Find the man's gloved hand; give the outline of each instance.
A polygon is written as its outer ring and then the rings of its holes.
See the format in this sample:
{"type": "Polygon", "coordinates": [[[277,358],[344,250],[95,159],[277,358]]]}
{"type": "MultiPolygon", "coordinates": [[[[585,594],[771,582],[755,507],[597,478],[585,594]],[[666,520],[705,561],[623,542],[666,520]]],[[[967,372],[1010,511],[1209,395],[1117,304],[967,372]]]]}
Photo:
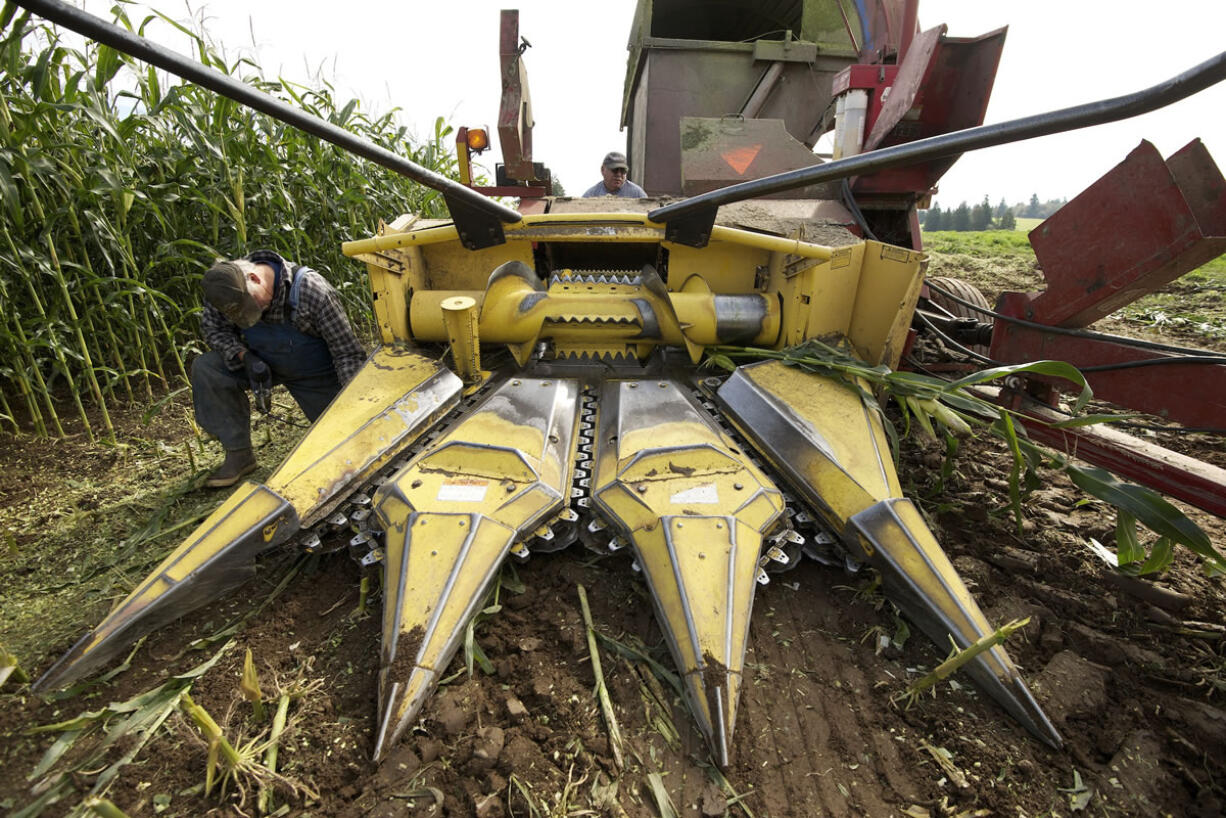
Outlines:
{"type": "Polygon", "coordinates": [[[266,414],[271,411],[272,371],[266,362],[250,351],[244,354],[243,361],[244,367],[253,393],[255,406],[260,413],[266,414]]]}

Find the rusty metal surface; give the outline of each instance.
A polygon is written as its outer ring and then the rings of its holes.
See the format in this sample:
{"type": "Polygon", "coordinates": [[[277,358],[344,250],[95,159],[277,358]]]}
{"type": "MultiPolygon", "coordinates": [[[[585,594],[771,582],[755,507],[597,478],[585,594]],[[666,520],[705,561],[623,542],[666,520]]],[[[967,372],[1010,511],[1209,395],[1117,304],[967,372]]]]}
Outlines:
{"type": "MultiPolygon", "coordinates": [[[[781,119],[743,119],[738,117],[716,118],[682,117],[680,121],[681,169],[681,190],[685,196],[696,195],[728,185],[817,164],[822,161],[810,149],[792,137],[781,119]]],[[[834,182],[777,194],[790,198],[838,199],[840,186],[834,182]]]]}
{"type": "MultiPolygon", "coordinates": [[[[1007,29],[1003,28],[975,38],[945,38],[943,25],[922,33],[913,43],[900,68],[893,87],[878,119],[865,140],[865,151],[893,146],[982,125],[1003,48],[1007,29]]],[[[956,154],[905,167],[892,169],[859,178],[854,185],[856,195],[930,190],[960,156],[956,154]]]]}
{"type": "Polygon", "coordinates": [[[503,9],[500,20],[500,61],[502,88],[498,122],[498,131],[506,176],[513,180],[535,181],[532,157],[532,129],[534,124],[528,87],[526,70],[522,60],[519,45],[519,11],[503,9]]]}
{"type": "Polygon", "coordinates": [[[1023,317],[1052,326],[1085,327],[1226,251],[1226,182],[1202,143],[1195,139],[1165,163],[1152,143],[1144,140],[1127,158],[1032,231],[1029,237],[1046,279],[1046,290],[1031,301],[1023,317]]]}
{"type": "MultiPolygon", "coordinates": [[[[1226,366],[1210,363],[1173,363],[1084,373],[1096,397],[1192,426],[1218,427],[1226,416],[1226,366]]],[[[993,360],[1010,363],[1052,359],[1066,361],[1081,369],[1145,360],[1178,359],[1178,355],[1138,346],[1123,337],[1113,341],[1098,337],[1079,337],[997,319],[994,329],[990,355],[993,360]]],[[[1031,302],[1025,293],[1004,293],[997,305],[997,311],[1009,316],[1025,317],[1031,302]]],[[[1207,351],[1206,356],[1222,356],[1207,351]]]]}
{"type": "MultiPolygon", "coordinates": [[[[752,43],[732,49],[647,49],[644,58],[646,62],[627,118],[631,174],[651,195],[682,193],[681,160],[681,122],[683,117],[718,117],[741,110],[762,75],[763,63],[754,60],[752,43]]],[[[820,59],[813,63],[786,63],[777,86],[758,111],[761,117],[783,120],[787,131],[800,142],[815,140],[823,112],[829,103],[832,77],[847,63],[820,59]]]]}

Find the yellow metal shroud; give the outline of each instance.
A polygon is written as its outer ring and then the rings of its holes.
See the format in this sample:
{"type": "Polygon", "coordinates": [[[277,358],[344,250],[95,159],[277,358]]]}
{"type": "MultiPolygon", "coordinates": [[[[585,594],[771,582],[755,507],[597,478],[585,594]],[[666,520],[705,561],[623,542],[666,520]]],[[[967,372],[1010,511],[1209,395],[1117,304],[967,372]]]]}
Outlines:
{"type": "MultiPolygon", "coordinates": [[[[344,249],[367,264],[382,345],[264,486],[247,482],[111,614],[38,682],[41,689],[67,681],[106,661],[133,638],[224,591],[251,573],[255,556],[331,513],[458,404],[464,384],[451,372],[404,344],[446,342],[471,394],[490,392],[478,406],[414,457],[375,492],[374,515],[386,541],[368,556],[382,556],[385,580],[376,759],[382,758],[416,716],[456,652],[508,553],[526,556],[530,546],[566,547],[576,532],[614,531],[633,545],[697,723],[719,764],[729,763],[755,588],[766,580],[763,564],[789,559],[779,546],[804,540],[790,525],[783,493],[690,392],[704,347],[720,342],[778,348],[816,337],[847,345],[868,364],[898,365],[922,280],[923,255],[872,241],[829,249],[793,238],[716,226],[705,249],[666,242],[663,227],[634,212],[533,215],[505,228],[507,242],[477,251],[464,250],[453,225],[404,217],[344,249]],[[492,345],[505,345],[522,373],[481,371],[492,345]],[[652,363],[658,378],[637,364],[665,346],[686,351],[652,363]]],[[[939,644],[969,644],[990,628],[915,507],[902,496],[880,419],[855,392],[838,383],[773,362],[739,368],[715,396],[726,415],[842,544],[837,553],[874,564],[891,598],[939,644]]],[[[1002,648],[975,659],[970,670],[980,685],[1036,735],[1054,746],[1061,742],[1002,648]]]]}
{"type": "Polygon", "coordinates": [[[318,520],[458,403],[461,382],[454,374],[415,352],[390,346],[377,349],[269,479],[267,487],[246,481],[220,506],[123,601],[94,629],[83,637],[36,682],[35,690],[49,690],[78,678],[108,661],[134,640],[217,597],[253,576],[255,556],[288,540],[300,527],[318,520]]]}
{"type": "Polygon", "coordinates": [[[690,403],[677,385],[667,380],[606,382],[601,396],[592,494],[598,510],[631,541],[651,591],[660,624],[682,677],[692,713],[720,765],[728,764],[763,539],[781,518],[784,503],[780,492],[768,478],[746,460],[735,444],[690,403]]]}
{"type": "Polygon", "coordinates": [[[453,225],[404,219],[385,227],[382,236],[345,243],[344,252],[367,263],[379,326],[385,340],[444,342],[448,340],[440,302],[455,296],[473,297],[481,307],[477,334],[487,343],[506,344],[522,366],[538,340],[550,340],[577,355],[586,345],[597,358],[615,344],[642,359],[654,346],[685,345],[696,361],[701,345],[731,343],[780,348],[814,337],[844,337],[868,363],[897,366],[922,282],[924,255],[871,240],[833,249],[795,239],[717,225],[706,248],[696,249],[665,241],[664,226],[632,213],[526,215],[520,223],[506,226],[506,243],[478,251],[463,251],[453,225]],[[622,273],[634,278],[612,283],[593,270],[558,271],[558,281],[537,281],[533,256],[538,245],[596,247],[613,244],[640,248],[648,259],[668,253],[667,283],[638,267],[622,273]]]}
{"type": "MultiPolygon", "coordinates": [[[[851,386],[771,360],[742,367],[720,387],[717,398],[729,417],[810,504],[858,559],[870,562],[880,571],[888,596],[940,646],[951,640],[963,649],[994,631],[915,507],[901,492],[879,413],[851,386]]],[[[1003,648],[997,645],[968,664],[968,671],[983,688],[1033,733],[1055,747],[1061,744],[1060,735],[1038,706],[1003,648]]]]}
{"type": "Polygon", "coordinates": [[[561,513],[570,500],[571,467],[579,408],[577,380],[514,379],[508,382],[427,451],[418,456],[381,487],[375,499],[376,513],[386,533],[386,573],[380,687],[380,711],[374,756],[378,760],[410,724],[456,652],[468,621],[476,614],[513,544],[561,513]]]}

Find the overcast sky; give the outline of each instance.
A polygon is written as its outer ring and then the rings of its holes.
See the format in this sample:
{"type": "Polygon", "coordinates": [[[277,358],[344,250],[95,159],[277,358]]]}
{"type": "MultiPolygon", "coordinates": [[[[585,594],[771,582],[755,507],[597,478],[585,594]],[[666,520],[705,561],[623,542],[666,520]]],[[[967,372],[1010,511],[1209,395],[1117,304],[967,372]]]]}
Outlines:
{"type": "MultiPolygon", "coordinates": [[[[393,3],[358,0],[324,6],[281,0],[210,0],[189,5],[229,54],[254,53],[267,74],[303,81],[316,72],[333,83],[342,98],[358,97],[370,113],[401,107],[403,121],[419,134],[428,134],[437,115],[457,125],[496,127],[500,91],[498,60],[499,8],[519,6],[521,32],[533,45],[525,54],[536,120],[534,158],[547,164],[573,195],[599,180],[599,161],[606,151],[625,148],[625,133],[619,130],[619,113],[634,0],[499,0],[467,0],[455,3],[393,3]]],[[[997,122],[1141,90],[1226,50],[1226,0],[1168,0],[1147,5],[1116,0],[1030,0],[1014,3],[984,0],[920,0],[921,28],[947,22],[950,36],[975,36],[1008,24],[1009,31],[986,122],[997,122]]],[[[1123,122],[964,155],[941,182],[938,203],[978,202],[984,195],[1012,202],[1073,196],[1119,161],[1145,137],[1156,144],[1165,157],[1199,135],[1222,166],[1226,166],[1226,86],[1226,82],[1163,110],[1123,122]]],[[[188,16],[188,4],[168,0],[155,6],[180,20],[188,16]]],[[[186,49],[165,26],[152,26],[170,48],[186,49]]],[[[113,0],[85,0],[86,9],[106,16],[113,0]]],[[[491,176],[494,154],[486,153],[491,176]]]]}

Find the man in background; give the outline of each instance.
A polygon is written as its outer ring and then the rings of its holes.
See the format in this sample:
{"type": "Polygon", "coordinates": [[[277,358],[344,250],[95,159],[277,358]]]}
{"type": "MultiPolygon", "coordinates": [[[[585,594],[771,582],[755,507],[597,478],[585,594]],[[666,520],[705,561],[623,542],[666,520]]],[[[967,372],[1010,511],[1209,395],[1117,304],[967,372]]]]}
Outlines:
{"type": "Polygon", "coordinates": [[[602,181],[584,192],[583,197],[616,196],[630,198],[646,198],[647,194],[640,186],[628,179],[628,166],[625,155],[619,152],[610,152],[605,156],[601,167],[602,181]]]}

